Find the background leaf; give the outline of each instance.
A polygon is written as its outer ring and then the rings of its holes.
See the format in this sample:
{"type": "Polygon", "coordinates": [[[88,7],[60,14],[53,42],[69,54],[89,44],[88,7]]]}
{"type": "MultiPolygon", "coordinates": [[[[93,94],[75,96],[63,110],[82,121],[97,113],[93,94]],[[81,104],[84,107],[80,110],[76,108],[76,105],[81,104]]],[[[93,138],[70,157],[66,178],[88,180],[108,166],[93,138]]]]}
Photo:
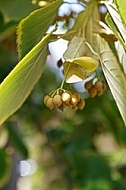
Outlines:
{"type": "Polygon", "coordinates": [[[25,56],[11,72],[0,85],[0,124],[1,124],[20,107],[30,93],[34,86],[41,76],[44,69],[45,64],[47,55],[48,53],[47,44],[49,39],[51,35],[51,33],[46,36],[25,56]]]}
{"type": "Polygon", "coordinates": [[[105,76],[111,91],[116,102],[120,112],[126,126],[126,78],[121,68],[119,63],[117,62],[116,58],[110,48],[107,42],[98,35],[96,35],[96,39],[98,48],[98,52],[100,57],[101,63],[103,70],[105,76]]]}
{"type": "Polygon", "coordinates": [[[31,3],[31,0],[0,0],[0,8],[2,13],[4,17],[4,21],[6,22],[13,21],[18,21],[25,17],[32,11],[37,7],[31,3]]]}
{"type": "Polygon", "coordinates": [[[20,22],[18,28],[17,32],[18,36],[17,38],[18,48],[19,59],[23,58],[42,38],[45,33],[50,25],[52,24],[57,14],[57,10],[60,5],[61,5],[62,1],[63,0],[58,0],[48,4],[48,5],[43,8],[36,10],[33,12],[27,17],[20,22]]]}
{"type": "Polygon", "coordinates": [[[11,160],[7,154],[5,150],[5,149],[0,148],[0,187],[2,187],[6,182],[10,176],[10,166],[11,160]]]}
{"type": "Polygon", "coordinates": [[[20,136],[19,132],[15,130],[13,125],[11,123],[7,123],[6,127],[9,133],[9,139],[14,148],[26,159],[28,158],[28,149],[22,138],[20,136]]]}

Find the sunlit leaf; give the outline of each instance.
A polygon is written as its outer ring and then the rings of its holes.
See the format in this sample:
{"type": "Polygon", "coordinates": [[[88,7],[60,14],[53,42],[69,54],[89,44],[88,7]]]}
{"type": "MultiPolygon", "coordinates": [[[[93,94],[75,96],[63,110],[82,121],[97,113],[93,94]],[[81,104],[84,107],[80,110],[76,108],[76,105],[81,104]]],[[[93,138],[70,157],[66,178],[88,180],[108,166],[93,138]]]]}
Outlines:
{"type": "Polygon", "coordinates": [[[19,59],[23,58],[42,38],[45,33],[50,25],[53,23],[55,18],[57,14],[58,7],[61,5],[62,1],[63,0],[56,0],[58,1],[54,1],[43,8],[41,8],[32,12],[29,16],[22,20],[19,24],[17,32],[18,36],[17,38],[18,48],[19,59]]]}
{"type": "Polygon", "coordinates": [[[120,13],[123,19],[123,20],[125,23],[126,25],[126,2],[121,0],[116,0],[116,3],[118,7],[120,13]]]}
{"type": "Polygon", "coordinates": [[[98,35],[95,35],[98,48],[98,51],[101,63],[103,70],[105,76],[111,91],[116,102],[119,110],[124,121],[124,122],[126,126],[126,77],[123,72],[123,71],[120,66],[120,63],[118,63],[116,58],[110,48],[107,42],[98,35]]]}
{"type": "Polygon", "coordinates": [[[126,53],[122,45],[118,40],[116,43],[115,41],[115,47],[117,51],[118,57],[121,65],[124,73],[126,74],[126,53]]]}
{"type": "Polygon", "coordinates": [[[23,58],[11,72],[0,85],[0,124],[1,124],[11,115],[19,108],[20,108],[23,103],[26,99],[37,82],[41,76],[43,72],[46,61],[46,58],[48,53],[48,49],[47,44],[49,39],[51,35],[51,33],[46,36],[23,58]]]}
{"type": "Polygon", "coordinates": [[[98,66],[98,61],[97,61],[90,57],[78,57],[80,58],[76,58],[71,60],[66,60],[64,64],[64,73],[66,80],[67,83],[79,82],[79,81],[83,80],[92,74],[92,72],[96,70],[98,66]],[[77,76],[76,79],[75,76],[76,76],[77,76]],[[80,78],[77,78],[78,76],[80,78]],[[74,77],[72,77],[73,75],[74,77]]]}
{"type": "Polygon", "coordinates": [[[119,39],[123,44],[125,48],[126,36],[126,27],[122,21],[121,17],[117,9],[115,4],[113,2],[113,4],[107,1],[106,3],[106,1],[104,2],[106,6],[111,17],[112,18],[108,17],[107,20],[107,22],[110,27],[119,39]]]}

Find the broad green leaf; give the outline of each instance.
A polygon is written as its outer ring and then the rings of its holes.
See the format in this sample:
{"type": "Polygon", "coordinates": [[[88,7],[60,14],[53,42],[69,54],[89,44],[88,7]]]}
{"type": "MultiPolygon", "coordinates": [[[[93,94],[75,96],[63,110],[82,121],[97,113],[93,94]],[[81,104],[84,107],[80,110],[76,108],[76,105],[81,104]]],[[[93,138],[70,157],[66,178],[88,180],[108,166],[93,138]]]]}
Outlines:
{"type": "Polygon", "coordinates": [[[98,49],[98,52],[100,59],[103,71],[109,86],[113,96],[117,104],[119,110],[124,121],[124,122],[126,126],[126,77],[123,72],[120,66],[120,63],[118,63],[116,58],[110,48],[107,42],[98,35],[96,35],[96,41],[98,49]]]}
{"type": "Polygon", "coordinates": [[[119,33],[120,35],[120,36],[117,36],[120,39],[120,37],[121,36],[122,39],[121,40],[123,43],[123,44],[125,48],[126,36],[126,27],[123,23],[120,15],[115,4],[113,2],[113,4],[109,2],[107,2],[105,1],[104,3],[107,8],[109,13],[111,17],[110,23],[109,20],[108,21],[107,19],[108,23],[113,31],[113,32],[117,32],[115,33],[117,35],[119,33]],[[113,22],[114,24],[111,23],[113,22]],[[116,30],[117,27],[117,31],[116,30]]]}
{"type": "Polygon", "coordinates": [[[73,59],[69,60],[66,60],[64,64],[64,73],[66,80],[67,83],[71,83],[76,82],[83,80],[92,74],[92,72],[96,70],[98,66],[98,61],[97,61],[94,59],[90,57],[80,57],[78,58],[73,59]],[[73,75],[75,77],[74,78],[72,77],[73,75]],[[76,76],[77,76],[76,79],[75,76],[76,76]],[[80,78],[77,78],[78,76],[80,78]]]}
{"type": "Polygon", "coordinates": [[[122,18],[126,25],[126,2],[121,0],[115,0],[120,13],[122,18]]]}
{"type": "Polygon", "coordinates": [[[77,64],[72,63],[74,62],[68,62],[67,60],[64,64],[64,71],[65,79],[67,83],[73,83],[78,82],[83,80],[89,76],[92,74],[90,73],[88,73],[84,72],[83,68],[77,64]]]}
{"type": "Polygon", "coordinates": [[[74,25],[64,36],[65,39],[70,39],[71,37],[72,36],[78,34],[78,32],[81,33],[83,33],[82,36],[85,37],[85,28],[90,18],[90,15],[91,17],[95,4],[96,6],[98,2],[96,1],[98,0],[91,0],[93,1],[89,1],[87,4],[86,9],[83,10],[85,11],[80,12],[76,20],[74,25]]]}
{"type": "Polygon", "coordinates": [[[122,67],[122,69],[126,76],[126,53],[122,45],[118,40],[116,43],[115,41],[115,48],[116,48],[119,60],[122,67]]]}
{"type": "Polygon", "coordinates": [[[53,23],[55,18],[57,14],[57,11],[62,2],[62,0],[57,0],[55,1],[54,1],[43,8],[41,8],[32,12],[29,16],[22,20],[19,24],[17,32],[18,36],[17,38],[18,48],[19,60],[25,56],[42,38],[45,33],[50,25],[53,23]]]}
{"type": "Polygon", "coordinates": [[[37,82],[41,76],[43,72],[48,52],[48,49],[47,44],[49,39],[51,35],[54,30],[51,33],[46,36],[29,52],[17,65],[5,79],[1,84],[0,87],[0,124],[1,124],[11,115],[19,108],[20,108],[23,103],[26,99],[37,82]]]}
{"type": "Polygon", "coordinates": [[[5,22],[16,21],[18,21],[25,17],[32,11],[37,7],[34,5],[32,5],[31,0],[0,0],[0,9],[4,17],[5,22]]]}
{"type": "Polygon", "coordinates": [[[65,60],[72,59],[76,58],[77,57],[83,56],[85,54],[86,50],[84,41],[84,37],[74,36],[70,42],[69,43],[68,48],[64,54],[63,56],[65,60]]]}

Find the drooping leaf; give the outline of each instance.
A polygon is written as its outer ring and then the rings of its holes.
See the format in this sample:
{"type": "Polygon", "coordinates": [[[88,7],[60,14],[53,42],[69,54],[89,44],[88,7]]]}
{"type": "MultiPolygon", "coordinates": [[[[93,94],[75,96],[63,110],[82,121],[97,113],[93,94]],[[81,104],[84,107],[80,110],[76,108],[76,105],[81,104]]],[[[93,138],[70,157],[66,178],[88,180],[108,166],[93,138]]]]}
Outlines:
{"type": "Polygon", "coordinates": [[[123,71],[125,74],[126,76],[126,53],[122,45],[118,40],[116,43],[115,41],[115,47],[117,51],[118,57],[123,70],[123,71]]]}
{"type": "Polygon", "coordinates": [[[116,58],[110,48],[107,42],[98,35],[96,35],[96,41],[98,48],[98,52],[100,59],[103,70],[105,76],[111,91],[114,98],[117,104],[119,110],[124,121],[124,122],[126,126],[126,77],[124,74],[122,69],[121,68],[120,63],[118,63],[116,58]]]}
{"type": "Polygon", "coordinates": [[[116,0],[116,2],[119,12],[120,13],[122,18],[126,25],[126,5],[125,1],[120,0],[116,0]]]}
{"type": "Polygon", "coordinates": [[[29,52],[17,65],[5,79],[1,84],[0,87],[0,124],[1,124],[11,115],[19,108],[20,108],[23,103],[26,99],[37,82],[41,76],[43,72],[46,61],[46,59],[48,52],[48,46],[47,48],[48,41],[51,35],[54,30],[51,33],[46,36],[29,52]]]}
{"type": "Polygon", "coordinates": [[[76,20],[74,25],[64,36],[65,39],[70,39],[72,35],[72,38],[74,34],[75,36],[78,32],[82,32],[83,33],[83,37],[85,37],[85,28],[93,11],[95,5],[98,3],[97,0],[92,0],[94,1],[89,1],[86,6],[86,8],[84,8],[84,11],[80,12],[76,20]]]}
{"type": "Polygon", "coordinates": [[[37,7],[31,3],[31,0],[0,0],[0,8],[2,13],[4,17],[5,22],[16,21],[18,21],[25,17],[32,11],[37,7]]]}
{"type": "Polygon", "coordinates": [[[67,83],[79,82],[79,81],[83,80],[92,74],[92,72],[96,70],[98,66],[98,61],[97,61],[94,59],[90,57],[79,57],[74,59],[68,60],[66,60],[64,64],[64,73],[66,80],[67,83]],[[74,79],[71,78],[73,74],[74,78],[74,79]],[[75,78],[75,76],[79,77],[80,78],[75,78]]]}
{"type": "Polygon", "coordinates": [[[84,41],[84,37],[76,36],[75,36],[71,39],[73,40],[70,40],[68,47],[63,56],[65,60],[72,59],[76,58],[77,57],[83,56],[85,54],[86,50],[85,44],[84,41]]]}
{"type": "Polygon", "coordinates": [[[118,38],[118,39],[122,41],[121,42],[123,45],[125,49],[126,47],[125,48],[126,37],[126,27],[122,21],[120,14],[119,14],[116,6],[113,2],[113,4],[107,1],[107,2],[105,1],[104,3],[107,8],[109,13],[111,17],[111,19],[108,15],[108,18],[106,20],[108,24],[118,38]]]}
{"type": "Polygon", "coordinates": [[[62,1],[63,0],[58,0],[54,1],[43,8],[41,8],[32,12],[29,16],[22,20],[19,24],[17,32],[18,36],[17,39],[18,47],[18,51],[19,59],[23,58],[42,38],[45,33],[50,25],[52,24],[57,14],[58,7],[61,5],[62,1]]]}

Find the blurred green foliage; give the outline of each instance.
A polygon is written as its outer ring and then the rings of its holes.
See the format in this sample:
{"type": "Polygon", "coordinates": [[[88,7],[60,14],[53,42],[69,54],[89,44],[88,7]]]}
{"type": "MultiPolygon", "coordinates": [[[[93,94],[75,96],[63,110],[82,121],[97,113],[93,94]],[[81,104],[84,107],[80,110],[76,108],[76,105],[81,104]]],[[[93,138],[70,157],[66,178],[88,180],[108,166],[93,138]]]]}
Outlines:
{"type": "MultiPolygon", "coordinates": [[[[56,74],[49,68],[46,68],[45,72],[28,99],[19,111],[12,116],[0,129],[0,187],[4,186],[9,178],[11,169],[11,161],[12,157],[15,152],[20,152],[20,154],[23,159],[30,158],[34,159],[38,165],[38,169],[33,175],[29,176],[32,188],[30,189],[57,190],[126,190],[126,129],[120,115],[117,107],[108,88],[107,89],[102,97],[92,99],[90,98],[86,99],[86,106],[84,110],[75,112],[69,109],[62,112],[56,109],[50,111],[43,103],[43,98],[45,94],[58,87],[61,79],[57,80],[56,74]],[[8,133],[6,141],[4,134],[8,133]],[[4,128],[5,132],[3,135],[3,129],[4,128]]],[[[15,38],[15,30],[0,41],[0,81],[2,81],[12,68],[13,68],[17,61],[16,45],[15,38]]],[[[0,25],[4,22],[0,21],[0,25]]],[[[1,13],[1,17],[3,17],[2,12],[1,13]]]]}

